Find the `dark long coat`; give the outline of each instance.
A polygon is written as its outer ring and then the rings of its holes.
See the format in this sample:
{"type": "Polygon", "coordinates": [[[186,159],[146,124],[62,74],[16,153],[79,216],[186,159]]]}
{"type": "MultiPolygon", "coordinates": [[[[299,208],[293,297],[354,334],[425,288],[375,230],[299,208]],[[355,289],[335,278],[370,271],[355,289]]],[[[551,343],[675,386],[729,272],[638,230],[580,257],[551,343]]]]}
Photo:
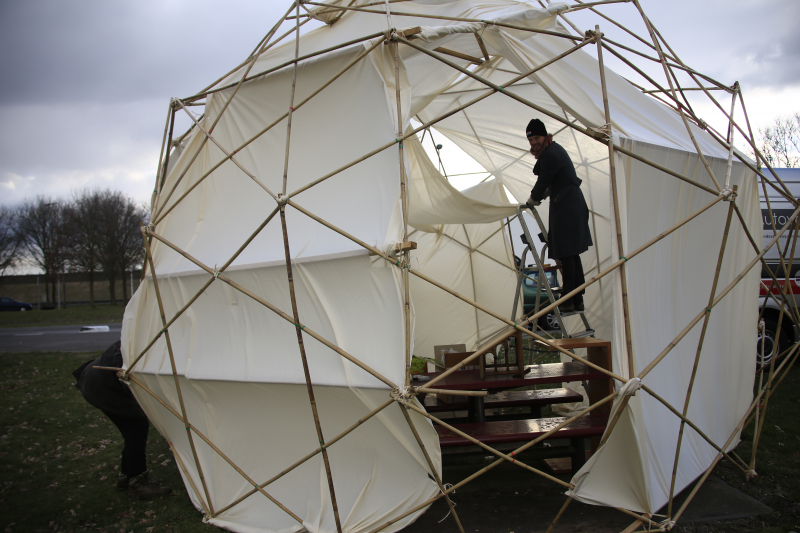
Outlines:
{"type": "Polygon", "coordinates": [[[587,204],[580,188],[581,181],[577,176],[572,162],[565,149],[553,141],[542,153],[532,171],[537,175],[537,181],[532,190],[531,197],[536,201],[542,201],[549,189],[550,204],[548,228],[548,256],[553,259],[575,256],[585,251],[593,244],[589,228],[589,214],[587,204]]]}
{"type": "Polygon", "coordinates": [[[94,366],[121,368],[123,361],[120,347],[121,343],[117,341],[108,348],[101,356],[94,360],[86,363],[74,371],[73,374],[77,380],[76,386],[90,404],[114,416],[126,418],[147,418],[128,386],[118,379],[115,372],[108,370],[95,369],[94,366]]]}

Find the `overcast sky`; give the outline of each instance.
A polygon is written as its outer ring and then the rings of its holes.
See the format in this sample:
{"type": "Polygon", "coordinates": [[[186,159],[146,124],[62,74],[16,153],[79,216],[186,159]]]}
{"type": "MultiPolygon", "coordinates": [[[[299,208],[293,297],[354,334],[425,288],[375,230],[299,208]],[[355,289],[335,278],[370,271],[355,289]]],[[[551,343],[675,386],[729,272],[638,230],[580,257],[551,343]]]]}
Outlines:
{"type": "MultiPolygon", "coordinates": [[[[65,197],[84,187],[108,187],[121,190],[140,201],[150,200],[169,98],[191,96],[242,61],[290,4],[282,0],[212,2],[208,0],[111,1],[105,0],[0,0],[0,203],[13,204],[38,194],[65,197]]],[[[800,2],[789,0],[641,0],[647,14],[686,64],[728,85],[739,79],[754,129],[765,126],[776,117],[800,111],[800,44],[794,25],[800,20],[800,2]]],[[[637,25],[633,3],[605,7],[605,13],[637,25]]],[[[576,13],[571,17],[582,30],[589,20],[576,13]]],[[[600,27],[608,36],[614,33],[609,24],[600,27]]]]}

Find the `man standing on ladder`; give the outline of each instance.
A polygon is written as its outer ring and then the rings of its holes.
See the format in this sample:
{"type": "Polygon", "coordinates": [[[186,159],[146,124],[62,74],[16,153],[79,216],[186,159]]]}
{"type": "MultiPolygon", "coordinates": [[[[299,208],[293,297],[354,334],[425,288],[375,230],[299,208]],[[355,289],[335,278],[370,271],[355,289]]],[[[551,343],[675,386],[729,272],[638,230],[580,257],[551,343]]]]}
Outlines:
{"type": "MultiPolygon", "coordinates": [[[[585,282],[580,255],[593,245],[588,223],[589,217],[588,208],[580,187],[582,181],[577,176],[572,161],[564,148],[552,140],[552,135],[548,135],[544,123],[538,119],[532,119],[526,129],[526,136],[530,145],[530,152],[537,160],[532,172],[538,176],[527,203],[532,208],[541,204],[542,199],[550,197],[550,203],[547,240],[549,258],[560,261],[563,281],[561,294],[567,294],[585,282]]],[[[569,313],[584,310],[583,290],[568,301],[560,301],[558,310],[562,313],[569,313]]]]}

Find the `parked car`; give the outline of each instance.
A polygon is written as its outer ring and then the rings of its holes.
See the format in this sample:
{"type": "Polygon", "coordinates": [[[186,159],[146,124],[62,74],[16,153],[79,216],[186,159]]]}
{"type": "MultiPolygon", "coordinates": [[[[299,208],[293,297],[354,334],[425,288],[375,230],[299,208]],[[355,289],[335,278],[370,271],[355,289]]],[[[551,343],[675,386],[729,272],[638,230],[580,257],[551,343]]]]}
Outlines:
{"type": "MultiPolygon", "coordinates": [[[[535,309],[537,298],[539,301],[539,309],[551,303],[551,302],[544,286],[539,284],[539,274],[538,269],[531,267],[527,267],[523,270],[524,276],[522,285],[523,291],[523,310],[526,315],[533,313],[535,309]]],[[[560,292],[560,287],[557,275],[557,267],[553,265],[546,265],[544,268],[546,276],[556,299],[558,299],[560,292]]],[[[541,329],[548,331],[559,330],[559,325],[554,313],[548,313],[538,319],[538,324],[541,329]]]]}
{"type": "MultiPolygon", "coordinates": [[[[764,344],[764,365],[768,364],[773,356],[784,351],[792,344],[800,340],[797,325],[791,319],[789,314],[785,313],[780,325],[780,338],[777,334],[779,327],[780,307],[773,298],[767,298],[767,290],[760,284],[760,307],[763,311],[763,317],[765,328],[763,336],[764,344]]],[[[782,228],[795,209],[790,202],[769,188],[769,205],[761,192],[761,199],[764,246],[774,238],[773,219],[778,231],[782,228]],[[769,206],[772,210],[772,219],[770,219],[769,206]]],[[[800,198],[800,168],[774,169],[795,198],[800,198]]],[[[788,275],[789,281],[787,296],[793,297],[800,305],[800,276],[800,258],[796,257],[791,261],[792,267],[788,275]]],[[[777,249],[773,247],[763,258],[775,275],[783,288],[787,277],[786,272],[780,268],[780,260],[777,249]]],[[[768,287],[772,287],[772,293],[777,296],[781,293],[778,288],[773,286],[773,281],[766,269],[762,268],[761,282],[768,287]]],[[[790,251],[794,238],[791,231],[786,231],[778,241],[784,250],[788,244],[790,251]]],[[[757,359],[760,366],[762,336],[760,331],[757,340],[757,359]]],[[[788,265],[790,260],[787,256],[784,264],[788,265]]],[[[768,171],[766,176],[771,177],[768,171]]]]}
{"type": "Polygon", "coordinates": [[[0,297],[0,311],[28,311],[32,310],[31,304],[16,301],[8,297],[0,297]]]}

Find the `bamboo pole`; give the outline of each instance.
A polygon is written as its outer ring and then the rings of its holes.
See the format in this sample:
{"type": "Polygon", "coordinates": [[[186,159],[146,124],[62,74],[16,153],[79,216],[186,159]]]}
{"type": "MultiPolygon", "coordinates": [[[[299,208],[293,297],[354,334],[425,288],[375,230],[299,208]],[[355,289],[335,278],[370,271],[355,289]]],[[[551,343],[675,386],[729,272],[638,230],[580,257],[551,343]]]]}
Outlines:
{"type": "MultiPolygon", "coordinates": [[[[723,455],[722,453],[718,453],[714,460],[707,470],[696,484],[684,502],[675,516],[673,522],[677,522],[702,485],[710,474],[723,455]]],[[[733,441],[736,436],[741,430],[750,413],[757,405],[765,391],[761,390],[754,399],[747,411],[745,413],[740,422],[734,430],[722,448],[726,449],[733,441]]],[[[781,365],[781,368],[788,360],[787,358],[781,365]]]]}
{"type": "Polygon", "coordinates": [[[572,6],[565,10],[560,12],[559,14],[568,13],[578,11],[584,9],[591,8],[596,6],[603,5],[619,3],[627,3],[632,0],[604,0],[590,3],[581,3],[576,6],[572,6]]]}
{"type": "MultiPolygon", "coordinates": [[[[464,74],[492,88],[497,92],[501,92],[505,95],[538,111],[543,114],[564,124],[575,130],[580,132],[597,141],[605,144],[605,139],[598,139],[596,135],[591,132],[587,129],[572,123],[552,112],[539,106],[528,100],[518,96],[511,92],[504,91],[510,84],[501,87],[475,74],[424,48],[402,38],[397,38],[402,42],[442,62],[464,74]]],[[[654,163],[644,158],[622,148],[615,144],[614,149],[637,159],[651,166],[676,177],[699,188],[716,195],[719,191],[701,184],[654,163]]],[[[586,40],[582,44],[592,42],[592,40],[586,40]]]]}
{"type": "MultiPolygon", "coordinates": [[[[292,259],[290,251],[288,232],[285,215],[285,205],[281,205],[280,213],[283,236],[286,265],[292,311],[292,316],[294,323],[309,401],[311,408],[317,436],[321,446],[324,445],[324,439],[316,403],[314,391],[304,345],[303,333],[297,305],[293,274],[291,265],[292,259]]],[[[336,526],[338,533],[342,533],[342,529],[339,512],[327,449],[321,449],[336,526]]]]}
{"type": "MultiPolygon", "coordinates": [[[[708,308],[710,309],[714,299],[719,278],[733,214],[734,203],[732,198],[729,205],[726,222],[713,281],[708,301],[708,308]]],[[[685,418],[687,415],[690,401],[699,365],[699,361],[710,316],[710,311],[705,314],[689,383],[682,413],[685,418]]],[[[669,494],[667,517],[672,516],[672,507],[674,499],[674,492],[681,447],[685,425],[685,422],[681,421],[675,455],[669,494]]],[[[736,192],[737,188],[734,184],[734,195],[736,192]]]]}
{"type": "Polygon", "coordinates": [[[206,505],[189,472],[183,463],[174,447],[173,443],[169,442],[167,444],[172,452],[177,464],[182,472],[184,478],[188,480],[191,488],[203,508],[204,513],[206,517],[210,517],[211,513],[206,505]]]}
{"type": "Polygon", "coordinates": [[[434,423],[446,428],[450,431],[468,440],[472,443],[497,456],[502,458],[510,463],[541,476],[568,489],[575,488],[571,483],[565,482],[540,470],[530,466],[516,459],[513,454],[509,455],[505,454],[494,448],[476,439],[470,435],[419,408],[412,405],[407,406],[434,423]]]}
{"type": "MultiPolygon", "coordinates": [[[[780,290],[780,284],[777,279],[774,279],[769,290],[770,296],[773,284],[778,286],[783,300],[780,306],[784,308],[786,302],[790,302],[790,308],[794,310],[793,315],[795,318],[800,317],[800,312],[797,307],[797,304],[794,298],[789,298],[785,286],[784,290],[780,290]]],[[[779,240],[774,244],[778,252],[779,262],[779,268],[783,270],[785,280],[789,278],[792,270],[786,266],[785,257],[788,250],[788,238],[786,248],[782,251],[779,240]]],[[[761,180],[762,189],[764,193],[770,219],[770,223],[774,234],[778,232],[771,206],[771,202],[767,193],[764,179],[761,180]]],[[[795,228],[795,240],[797,236],[797,228],[795,228]]],[[[759,316],[763,316],[763,307],[759,316]]]]}
{"type": "Polygon", "coordinates": [[[545,533],[551,533],[559,520],[573,499],[568,496],[565,502],[559,511],[549,527],[545,533]]]}
{"type": "Polygon", "coordinates": [[[309,328],[295,320],[289,315],[224,275],[219,270],[215,271],[189,254],[180,249],[168,240],[152,231],[148,231],[152,236],[166,245],[213,276],[213,279],[219,279],[234,288],[266,307],[285,320],[293,324],[296,328],[300,329],[364,370],[393,389],[398,387],[393,382],[353,356],[343,350],[309,328]]]}
{"type": "MultiPolygon", "coordinates": [[[[329,24],[331,27],[334,23],[338,22],[346,12],[345,10],[341,10],[330,22],[329,24]]],[[[350,0],[348,7],[353,5],[354,4],[356,0],[350,0]]],[[[317,14],[321,14],[325,13],[325,12],[321,10],[317,12],[319,13],[317,14]]],[[[392,0],[387,0],[390,1],[392,0]]]]}
{"type": "MultiPolygon", "coordinates": [[[[764,401],[757,409],[761,410],[761,421],[756,425],[750,466],[750,470],[754,472],[756,454],[764,422],[769,401],[769,396],[767,396],[764,401]]],[[[790,291],[790,277],[791,268],[797,241],[798,220],[795,218],[795,237],[792,248],[792,253],[790,257],[789,268],[786,272],[784,290],[790,291]]],[[[781,306],[778,323],[778,329],[776,333],[775,344],[776,346],[775,351],[780,350],[778,349],[781,331],[781,325],[784,314],[785,306],[781,306]]],[[[770,359],[769,375],[767,381],[767,388],[770,389],[774,378],[774,370],[776,354],[770,359]]]]}
{"type": "MultiPolygon", "coordinates": [[[[160,337],[163,332],[167,328],[185,312],[213,282],[217,277],[213,275],[196,293],[170,320],[167,324],[148,344],[133,361],[126,372],[129,372],[133,367],[144,355],[160,337]]],[[[278,212],[277,206],[272,212],[256,229],[231,257],[218,271],[223,273],[235,260],[272,219],[278,212]]]]}
{"type": "Polygon", "coordinates": [[[200,131],[204,134],[207,139],[212,141],[217,147],[221,151],[225,154],[226,158],[234,163],[239,169],[256,183],[273,198],[277,200],[277,196],[253,174],[250,172],[234,157],[235,153],[230,153],[215,139],[211,133],[204,128],[202,126],[186,108],[184,104],[180,100],[176,100],[177,104],[183,109],[200,131]]]}
{"type": "Polygon", "coordinates": [[[486,61],[490,61],[491,59],[490,55],[481,36],[480,36],[478,32],[475,32],[474,34],[477,41],[480,49],[483,56],[486,61]]]}
{"type": "Polygon", "coordinates": [[[460,532],[465,533],[463,527],[453,504],[449,497],[445,493],[445,488],[442,482],[440,475],[437,471],[423,442],[405,406],[397,402],[400,409],[416,441],[428,465],[429,470],[435,481],[446,502],[460,532]]]}
{"type": "MultiPolygon", "coordinates": [[[[749,137],[741,128],[728,114],[715,98],[703,87],[704,92],[728,120],[732,122],[734,126],[748,142],[757,157],[757,161],[763,162],[771,172],[781,186],[785,190],[781,190],[758,169],[752,166],[747,159],[743,158],[739,153],[733,152],[738,160],[763,179],[766,179],[768,184],[785,199],[794,205],[798,205],[798,200],[795,199],[786,185],[772,168],[760,152],[754,142],[754,137],[750,128],[741,90],[739,88],[739,100],[742,106],[743,110],[750,134],[749,137]]],[[[711,136],[724,147],[728,149],[728,144],[724,142],[716,135],[711,136]]],[[[713,129],[706,125],[706,130],[711,134],[713,129]]]]}
{"type": "MultiPolygon", "coordinates": [[[[165,331],[165,336],[173,379],[179,402],[181,413],[181,417],[185,427],[195,464],[203,489],[206,499],[206,504],[211,513],[214,513],[214,508],[193,439],[177,372],[174,355],[169,332],[165,331]]],[[[161,296],[151,250],[149,243],[145,240],[145,251],[146,259],[150,265],[151,273],[162,326],[166,325],[166,320],[163,303],[161,296]]]]}
{"type": "MultiPolygon", "coordinates": [[[[287,127],[284,164],[283,175],[282,196],[285,196],[287,187],[288,171],[290,149],[291,131],[292,121],[294,109],[294,100],[295,96],[298,67],[299,47],[300,40],[299,31],[299,12],[300,4],[298,0],[295,4],[298,16],[296,28],[295,49],[295,57],[293,67],[293,73],[289,105],[289,110],[287,118],[287,127]]],[[[283,210],[281,213],[283,222],[283,210]]],[[[338,526],[338,515],[337,517],[337,528],[338,526]]],[[[340,526],[338,531],[341,533],[340,526]]],[[[289,259],[287,256],[287,264],[289,259]]]]}
{"type": "MultiPolygon", "coordinates": [[[[444,16],[438,15],[392,11],[392,15],[404,17],[413,17],[425,19],[444,20],[459,22],[479,23],[530,32],[531,33],[537,33],[559,37],[575,41],[580,41],[582,37],[576,37],[572,35],[554,31],[532,28],[499,22],[468,18],[444,16]]],[[[345,10],[376,14],[385,16],[387,12],[377,10],[360,8],[360,7],[337,6],[311,1],[304,1],[303,4],[321,6],[330,8],[330,12],[337,10],[345,10]]]]}
{"type": "Polygon", "coordinates": [[[733,146],[734,131],[733,122],[734,124],[733,118],[736,100],[739,88],[738,80],[734,85],[734,92],[731,101],[731,109],[729,123],[728,139],[727,140],[729,144],[729,152],[727,162],[726,176],[725,183],[725,188],[729,188],[732,169],[732,163],[734,147],[733,146]]]}
{"type": "Polygon", "coordinates": [[[687,417],[683,416],[679,411],[662,397],[646,386],[642,384],[642,389],[673,413],[678,419],[682,421],[691,428],[707,442],[711,446],[720,453],[731,461],[731,463],[744,473],[746,473],[746,464],[742,461],[738,462],[726,452],[708,436],[695,424],[687,417]]]}
{"type": "MultiPolygon", "coordinates": [[[[244,73],[241,78],[237,83],[233,91],[227,99],[208,129],[209,133],[213,133],[214,129],[231,103],[246,79],[248,74],[255,64],[259,54],[255,54],[250,60],[244,73]]],[[[204,137],[191,160],[178,179],[169,194],[165,202],[159,210],[160,213],[175,189],[204,148],[209,137],[204,137]]],[[[292,5],[273,28],[264,41],[268,41],[295,6],[299,0],[295,0],[292,5]]],[[[164,218],[160,216],[159,221],[164,218]]]]}
{"type": "MultiPolygon", "coordinates": [[[[280,70],[288,66],[292,66],[296,63],[348,47],[366,41],[377,38],[385,37],[385,32],[377,32],[364,36],[333,46],[292,59],[263,71],[254,74],[248,77],[245,81],[250,81],[267,75],[280,70]]],[[[236,86],[235,82],[227,85],[200,93],[189,98],[191,99],[201,98],[236,86]]],[[[286,34],[296,31],[293,29],[286,34]]]]}
{"type": "MultiPolygon", "coordinates": [[[[775,178],[783,187],[787,194],[794,199],[792,193],[778,175],[772,168],[763,156],[757,149],[755,145],[755,137],[752,132],[752,129],[750,125],[749,116],[747,112],[742,94],[740,89],[739,94],[739,100],[742,107],[742,110],[750,136],[747,140],[750,142],[755,154],[762,160],[775,178]]],[[[747,138],[746,136],[739,127],[740,132],[747,138]]]]}
{"type": "MultiPolygon", "coordinates": [[[[474,473],[463,480],[419,505],[390,520],[376,528],[372,529],[367,533],[376,533],[423,508],[428,506],[440,498],[458,489],[502,463],[507,462],[502,457],[474,473]]],[[[584,410],[566,420],[538,438],[531,441],[513,451],[510,455],[516,455],[542,441],[548,438],[563,427],[594,410],[604,405],[615,397],[619,393],[615,392],[584,410]]],[[[632,514],[638,518],[640,516],[632,514]]]]}
{"type": "MultiPolygon", "coordinates": [[[[608,130],[608,142],[609,174],[612,194],[615,226],[619,256],[624,258],[625,252],[620,217],[620,203],[617,188],[615,163],[616,157],[614,147],[612,123],[609,104],[602,50],[602,35],[597,25],[594,32],[597,48],[600,77],[605,119],[608,130]]],[[[630,318],[630,310],[628,300],[628,293],[626,267],[623,262],[619,268],[622,297],[622,303],[628,367],[628,378],[632,378],[635,372],[634,367],[634,355],[632,343],[632,332],[630,318]]]]}
{"type": "MultiPolygon", "coordinates": [[[[641,371],[637,377],[643,379],[678,343],[709,310],[705,309],[699,313],[676,337],[646,368],[641,371]]],[[[739,282],[760,259],[772,245],[782,235],[786,228],[784,227],[780,233],[776,234],[771,243],[754,258],[736,278],[723,290],[719,296],[715,298],[711,307],[713,309],[739,282]]],[[[800,206],[790,218],[789,222],[794,221],[800,213],[800,206]]]]}
{"type": "Polygon", "coordinates": [[[376,408],[338,435],[313,451],[308,454],[268,480],[260,484],[227,506],[221,509],[216,513],[221,514],[240,503],[249,497],[258,492],[258,488],[262,489],[278,480],[320,453],[324,449],[328,448],[359,427],[374,416],[393,403],[394,399],[389,399],[380,406],[376,408]]]}
{"type": "MultiPolygon", "coordinates": [[[[784,292],[777,279],[775,274],[766,262],[762,257],[761,262],[762,268],[768,272],[772,279],[770,286],[767,290],[767,298],[773,298],[777,305],[784,305],[788,302],[793,302],[794,300],[789,298],[784,292]],[[781,296],[781,302],[772,294],[772,286],[777,287],[781,296]]],[[[756,243],[746,225],[742,215],[737,206],[735,209],[741,225],[755,252],[758,253],[762,250],[756,243]]],[[[789,309],[795,322],[800,324],[800,315],[797,314],[797,307],[790,304],[789,309]]],[[[762,286],[766,287],[762,281],[762,286]]]]}
{"type": "MultiPolygon", "coordinates": [[[[646,26],[653,42],[655,49],[659,55],[670,89],[673,93],[673,97],[677,102],[677,97],[673,83],[669,73],[670,72],[663,52],[649,22],[640,5],[639,0],[632,0],[639,11],[646,26]]],[[[682,105],[678,109],[687,131],[697,152],[702,162],[708,173],[718,190],[722,190],[721,186],[717,180],[706,159],[694,135],[683,111],[682,105]]]]}
{"type": "MultiPolygon", "coordinates": [[[[227,99],[208,129],[208,133],[213,133],[214,129],[231,103],[246,79],[248,74],[255,64],[259,54],[254,54],[250,60],[248,65],[240,80],[236,84],[233,91],[227,99]]],[[[166,204],[173,193],[205,146],[209,137],[204,137],[193,156],[191,160],[176,181],[156,215],[157,216],[163,211],[166,204]]],[[[295,0],[285,14],[280,18],[278,23],[271,29],[264,41],[268,42],[271,37],[279,27],[294,7],[299,0],[295,0]]],[[[188,190],[187,193],[194,189],[202,179],[188,190]]],[[[167,213],[166,213],[153,224],[157,225],[167,213]]],[[[196,94],[194,98],[207,96],[208,93],[202,96],[196,94]]],[[[179,199],[173,206],[177,205],[180,201],[179,199]]],[[[223,162],[228,160],[225,158],[223,162]]],[[[184,194],[181,199],[185,197],[184,194]]]]}
{"type": "MultiPolygon", "coordinates": [[[[529,335],[546,344],[551,348],[560,352],[594,369],[622,382],[626,380],[610,371],[581,358],[570,352],[531,332],[523,327],[523,326],[533,319],[527,320],[521,324],[517,324],[493,312],[427,276],[415,270],[407,269],[412,274],[426,281],[465,302],[523,333],[529,335]]],[[[380,250],[358,239],[350,234],[315,215],[309,212],[290,200],[287,203],[304,214],[363,247],[398,267],[400,262],[392,259],[380,250]]],[[[427,386],[419,387],[421,391],[434,384],[458,369],[458,367],[454,367],[428,382],[427,386]]],[[[487,346],[475,352],[463,361],[462,364],[467,364],[487,352],[491,346],[487,346]]],[[[496,337],[498,341],[504,338],[501,334],[496,337]]]]}
{"type": "MultiPolygon", "coordinates": [[[[252,485],[256,486],[256,483],[209,439],[201,432],[197,428],[190,424],[188,429],[196,434],[216,453],[232,467],[239,474],[252,485]]],[[[181,419],[181,415],[170,406],[150,389],[142,382],[138,380],[135,376],[131,375],[130,380],[140,387],[176,417],[181,419]]],[[[261,488],[260,492],[282,510],[291,516],[297,521],[302,524],[302,520],[265,491],[261,488]]],[[[220,511],[215,512],[211,511],[210,517],[214,517],[219,516],[220,511]]]]}
{"type": "Polygon", "coordinates": [[[162,170],[162,165],[164,157],[165,147],[167,147],[166,151],[169,152],[170,145],[166,143],[169,136],[170,140],[172,136],[172,127],[174,124],[174,118],[175,114],[172,103],[171,101],[168,110],[167,120],[165,124],[157,170],[156,184],[154,190],[154,197],[151,203],[151,218],[152,216],[154,207],[157,205],[158,194],[163,186],[163,181],[166,174],[166,169],[162,170]]]}
{"type": "MultiPolygon", "coordinates": [[[[385,144],[357,159],[321,177],[298,189],[288,195],[290,198],[301,193],[339,173],[387,149],[397,143],[402,141],[459,112],[466,108],[479,102],[498,92],[497,87],[492,87],[494,90],[475,98],[463,105],[446,112],[432,120],[424,124],[399,138],[385,144]]],[[[508,81],[504,87],[506,88],[544,68],[549,65],[589,44],[592,41],[583,41],[560,55],[547,61],[520,75],[508,81]]],[[[573,124],[571,126],[585,133],[585,129],[573,124]]]]}
{"type": "MultiPolygon", "coordinates": [[[[410,385],[411,376],[412,342],[412,329],[410,309],[410,285],[408,273],[410,266],[410,250],[404,250],[401,261],[404,268],[400,269],[403,286],[404,331],[405,381],[406,388],[410,385]]],[[[399,164],[401,201],[403,225],[403,242],[408,242],[408,219],[409,201],[403,141],[397,143],[399,164]]],[[[400,74],[399,45],[395,40],[391,45],[394,50],[395,84],[397,123],[397,139],[401,138],[404,132],[403,127],[404,122],[402,112],[400,83],[400,74]]],[[[461,525],[454,511],[454,516],[460,529],[461,525]]],[[[387,3],[387,15],[389,9],[387,3]]]]}
{"type": "MultiPolygon", "coordinates": [[[[371,46],[360,53],[356,58],[330,79],[298,104],[294,106],[295,111],[299,109],[314,97],[344,74],[370,52],[385,41],[385,37],[376,42],[371,46]]],[[[172,204],[172,206],[163,213],[154,224],[155,226],[165,217],[193,190],[203,181],[228,160],[228,158],[224,157],[207,171],[172,204]]],[[[241,145],[232,153],[235,154],[242,150],[270,130],[288,116],[288,111],[263,129],[241,145]]],[[[170,198],[168,197],[165,202],[170,198]]]]}

